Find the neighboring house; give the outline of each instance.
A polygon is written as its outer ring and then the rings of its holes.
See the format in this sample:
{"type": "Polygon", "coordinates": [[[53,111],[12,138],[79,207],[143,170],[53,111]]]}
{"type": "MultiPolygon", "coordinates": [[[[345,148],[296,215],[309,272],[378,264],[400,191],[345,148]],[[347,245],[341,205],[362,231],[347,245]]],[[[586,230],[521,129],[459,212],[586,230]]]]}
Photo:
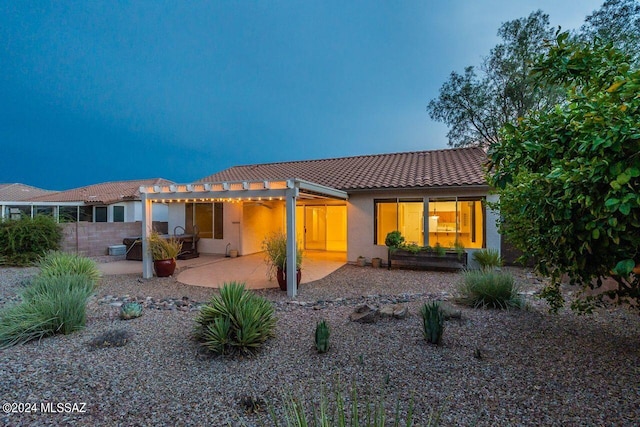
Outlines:
{"type": "MultiPolygon", "coordinates": [[[[28,200],[37,212],[49,213],[59,218],[60,222],[134,222],[142,220],[142,213],[141,198],[139,190],[141,186],[154,185],[170,185],[174,182],[161,178],[151,179],[107,182],[34,197],[28,200]]],[[[155,211],[154,221],[167,221],[167,208],[160,207],[155,211]]]]}
{"type": "Polygon", "coordinates": [[[46,190],[19,183],[9,183],[7,184],[0,184],[0,219],[7,218],[19,219],[23,215],[32,215],[32,210],[31,205],[28,201],[34,197],[55,194],[55,191],[46,190]]]}
{"type": "MultiPolygon", "coordinates": [[[[0,186],[0,204],[3,218],[18,219],[23,216],[34,216],[40,214],[52,215],[62,224],[64,232],[62,247],[64,251],[76,253],[87,256],[99,256],[109,254],[109,246],[122,245],[125,238],[142,236],[142,204],[139,190],[141,186],[152,185],[169,185],[174,183],[161,178],[101,183],[59,192],[50,192],[19,184],[6,185],[0,186]]],[[[152,220],[160,231],[167,232],[168,206],[157,205],[152,220]]]]}
{"type": "MultiPolygon", "coordinates": [[[[452,246],[457,241],[470,251],[482,248],[500,249],[500,238],[496,224],[497,214],[488,209],[485,202],[492,199],[484,176],[485,152],[479,148],[452,149],[359,156],[341,158],[236,166],[209,176],[193,184],[141,187],[146,207],[152,212],[158,205],[169,204],[168,217],[169,229],[179,226],[191,231],[196,224],[200,232],[199,250],[204,253],[225,253],[230,247],[245,255],[261,251],[261,242],[268,233],[278,230],[296,230],[287,233],[291,250],[298,243],[307,250],[344,251],[348,261],[353,262],[360,256],[386,258],[387,250],[384,241],[388,231],[400,230],[407,241],[422,245],[452,246]]],[[[145,260],[144,275],[151,276],[151,263],[145,260]]],[[[295,255],[288,258],[289,265],[295,266],[295,255]]],[[[289,286],[291,295],[295,295],[295,287],[289,286]]]]}

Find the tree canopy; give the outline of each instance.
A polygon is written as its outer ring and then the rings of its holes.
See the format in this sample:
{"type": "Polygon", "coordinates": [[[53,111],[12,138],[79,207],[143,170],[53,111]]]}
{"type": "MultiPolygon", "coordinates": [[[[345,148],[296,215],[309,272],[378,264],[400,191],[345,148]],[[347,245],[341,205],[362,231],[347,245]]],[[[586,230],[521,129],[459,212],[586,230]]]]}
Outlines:
{"type": "MultiPolygon", "coordinates": [[[[536,110],[503,129],[498,142],[489,149],[490,166],[488,178],[500,195],[499,207],[503,218],[502,231],[510,241],[535,260],[536,269],[552,278],[551,286],[545,290],[544,295],[555,310],[564,304],[559,285],[560,276],[567,273],[572,283],[587,288],[600,288],[604,276],[612,276],[618,286],[605,294],[636,307],[640,306],[640,277],[632,272],[640,257],[640,98],[640,70],[630,65],[632,57],[600,39],[589,42],[571,41],[568,33],[561,33],[534,66],[532,76],[547,84],[566,88],[566,99],[551,109],[536,110]]],[[[584,297],[574,302],[574,308],[586,308],[583,304],[593,302],[593,297],[584,297]]]]}
{"type": "MultiPolygon", "coordinates": [[[[540,85],[530,73],[533,61],[547,50],[546,41],[554,38],[557,31],[550,26],[548,15],[539,10],[526,17],[504,23],[497,32],[502,41],[492,49],[479,67],[467,66],[463,73],[452,72],[440,89],[439,96],[428,103],[427,111],[432,119],[446,124],[449,128],[448,137],[450,146],[456,147],[473,145],[488,146],[500,140],[499,130],[506,124],[514,124],[529,111],[550,109],[561,100],[562,90],[552,84],[540,85]]],[[[632,63],[640,63],[640,3],[636,0],[606,0],[601,7],[586,18],[584,25],[570,37],[585,42],[597,39],[611,43],[617,48],[630,55],[632,63]]]]}
{"type": "Polygon", "coordinates": [[[427,108],[431,118],[446,123],[450,129],[447,135],[451,146],[488,145],[499,141],[499,129],[506,123],[512,123],[529,110],[545,108],[559,101],[557,89],[539,86],[530,75],[530,67],[533,60],[543,52],[545,40],[553,37],[554,31],[549,22],[549,16],[538,10],[527,17],[504,23],[497,32],[502,42],[493,48],[480,67],[481,75],[477,75],[475,67],[469,65],[462,75],[454,71],[440,89],[439,97],[430,101],[427,108]]]}

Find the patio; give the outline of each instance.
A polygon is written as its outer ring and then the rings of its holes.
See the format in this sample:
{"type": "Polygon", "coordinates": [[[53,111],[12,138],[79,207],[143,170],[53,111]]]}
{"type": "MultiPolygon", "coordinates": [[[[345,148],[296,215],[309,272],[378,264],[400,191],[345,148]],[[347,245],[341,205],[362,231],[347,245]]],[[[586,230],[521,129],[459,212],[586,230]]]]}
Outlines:
{"type": "MultiPolygon", "coordinates": [[[[264,261],[264,253],[258,253],[235,258],[231,258],[220,255],[202,255],[198,258],[177,261],[178,273],[176,277],[178,282],[189,285],[215,288],[220,287],[223,283],[233,281],[245,282],[248,289],[278,288],[275,278],[269,282],[266,276],[267,267],[264,261]]],[[[302,284],[321,279],[338,269],[346,263],[346,252],[305,251],[302,269],[302,284]]],[[[134,261],[118,261],[98,264],[104,275],[129,274],[142,274],[143,263],[134,261]]]]}

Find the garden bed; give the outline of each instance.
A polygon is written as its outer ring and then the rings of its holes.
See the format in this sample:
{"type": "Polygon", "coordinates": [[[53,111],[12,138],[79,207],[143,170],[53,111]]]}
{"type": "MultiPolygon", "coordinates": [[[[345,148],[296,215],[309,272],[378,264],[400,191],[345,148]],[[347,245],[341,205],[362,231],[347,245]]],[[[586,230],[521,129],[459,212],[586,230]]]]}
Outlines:
{"type": "Polygon", "coordinates": [[[432,251],[423,251],[413,252],[401,249],[393,249],[389,251],[389,269],[394,268],[416,269],[429,270],[457,271],[466,268],[468,256],[467,252],[447,251],[442,255],[432,251]]]}

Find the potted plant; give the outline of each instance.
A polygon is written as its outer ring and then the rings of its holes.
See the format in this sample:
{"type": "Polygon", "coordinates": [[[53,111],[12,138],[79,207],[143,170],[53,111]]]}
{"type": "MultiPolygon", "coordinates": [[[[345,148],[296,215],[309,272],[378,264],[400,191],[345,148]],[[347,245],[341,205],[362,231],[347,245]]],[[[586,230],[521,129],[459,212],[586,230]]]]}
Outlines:
{"type": "Polygon", "coordinates": [[[182,243],[177,239],[173,237],[169,238],[165,238],[157,232],[153,231],[147,240],[150,253],[154,262],[154,268],[158,277],[169,277],[174,273],[176,266],[176,259],[182,248],[182,243]]]}
{"type": "MultiPolygon", "coordinates": [[[[287,241],[286,235],[281,231],[271,233],[265,237],[262,243],[262,248],[265,253],[265,262],[268,267],[267,275],[270,281],[275,273],[280,289],[284,291],[287,291],[286,280],[287,241]]],[[[303,252],[297,243],[296,252],[296,281],[299,286],[301,277],[301,267],[303,256],[303,252]]]]}

